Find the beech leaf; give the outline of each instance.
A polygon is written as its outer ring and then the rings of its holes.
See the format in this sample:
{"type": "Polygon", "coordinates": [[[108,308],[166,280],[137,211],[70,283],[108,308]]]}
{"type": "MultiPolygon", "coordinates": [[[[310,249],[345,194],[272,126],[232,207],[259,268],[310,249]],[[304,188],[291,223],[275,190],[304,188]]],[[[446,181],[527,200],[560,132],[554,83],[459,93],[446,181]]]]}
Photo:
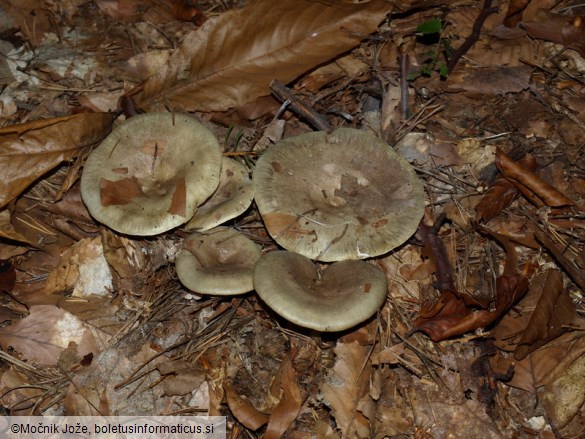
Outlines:
{"type": "Polygon", "coordinates": [[[551,269],[536,278],[530,288],[536,288],[541,290],[541,294],[536,306],[532,314],[529,322],[515,351],[515,359],[522,360],[531,352],[567,331],[567,329],[562,327],[571,323],[576,315],[576,309],[567,291],[563,287],[562,275],[559,271],[551,269]]]}
{"type": "Polygon", "coordinates": [[[303,0],[280,2],[269,0],[254,0],[243,8],[229,11],[209,20],[200,28],[190,33],[155,74],[129,93],[140,107],[151,109],[168,105],[172,107],[178,106],[189,111],[222,111],[250,102],[259,97],[270,93],[269,83],[276,78],[285,84],[309,70],[358,45],[365,36],[375,31],[380,23],[392,9],[391,4],[383,0],[374,0],[365,4],[342,4],[328,5],[315,1],[303,0]]]}
{"type": "Polygon", "coordinates": [[[327,381],[322,387],[322,392],[328,405],[331,409],[336,422],[344,437],[370,437],[369,424],[367,419],[358,410],[360,401],[367,396],[367,389],[369,378],[369,367],[364,368],[367,357],[365,348],[357,342],[338,343],[334,350],[337,357],[334,367],[330,370],[327,381]]]}
{"type": "Polygon", "coordinates": [[[55,306],[49,305],[37,305],[31,307],[29,315],[11,326],[7,326],[0,329],[0,344],[5,351],[10,345],[23,354],[28,360],[47,365],[55,365],[61,353],[73,342],[77,344],[77,349],[80,355],[98,352],[98,346],[89,326],[72,314],[55,306]]]}
{"type": "Polygon", "coordinates": [[[75,157],[83,148],[93,145],[105,137],[109,132],[115,116],[111,113],[85,113],[68,116],[35,121],[7,127],[0,129],[0,199],[0,208],[6,205],[37,179],[64,161],[75,157]]]}

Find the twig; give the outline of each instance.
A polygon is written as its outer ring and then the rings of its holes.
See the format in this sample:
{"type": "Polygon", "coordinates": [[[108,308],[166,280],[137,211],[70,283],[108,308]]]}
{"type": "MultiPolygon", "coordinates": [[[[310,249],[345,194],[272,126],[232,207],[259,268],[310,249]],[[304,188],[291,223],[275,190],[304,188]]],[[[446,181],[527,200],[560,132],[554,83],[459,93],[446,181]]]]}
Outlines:
{"type": "Polygon", "coordinates": [[[449,75],[453,71],[460,58],[472,47],[479,38],[481,29],[488,16],[497,11],[497,9],[491,7],[492,0],[485,0],[482,9],[473,26],[471,34],[459,48],[455,50],[450,58],[447,66],[449,75]]]}
{"type": "Polygon", "coordinates": [[[317,112],[306,103],[300,99],[294,96],[288,88],[278,80],[273,80],[270,85],[271,90],[276,97],[283,102],[288,100],[290,103],[289,108],[294,112],[308,121],[316,129],[323,131],[331,132],[333,129],[329,123],[322,115],[317,112]]]}

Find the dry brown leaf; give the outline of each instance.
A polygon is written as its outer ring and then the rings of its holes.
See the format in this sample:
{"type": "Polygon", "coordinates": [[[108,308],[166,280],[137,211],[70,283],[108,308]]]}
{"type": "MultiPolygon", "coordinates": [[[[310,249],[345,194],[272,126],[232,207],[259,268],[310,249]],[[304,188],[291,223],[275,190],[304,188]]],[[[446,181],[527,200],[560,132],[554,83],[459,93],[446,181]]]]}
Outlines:
{"type": "Polygon", "coordinates": [[[100,236],[92,238],[85,238],[66,249],[61,256],[59,264],[49,275],[44,285],[44,293],[49,294],[58,294],[71,291],[72,297],[86,297],[90,295],[105,296],[113,290],[112,275],[104,255],[100,236]]]}
{"type": "MultiPolygon", "coordinates": [[[[9,409],[12,416],[27,415],[31,415],[34,406],[31,402],[41,398],[45,393],[45,389],[30,386],[31,382],[30,377],[23,373],[19,367],[11,367],[2,373],[0,380],[0,393],[2,396],[0,400],[3,406],[9,409]]],[[[37,408],[41,410],[42,406],[37,408]]]]}
{"type": "Polygon", "coordinates": [[[481,67],[470,70],[462,70],[456,71],[449,75],[447,82],[447,90],[451,92],[463,91],[474,96],[494,96],[503,95],[507,93],[519,93],[528,88],[531,74],[533,69],[528,66],[516,66],[512,67],[500,66],[490,66],[486,67],[481,67]]]}
{"type": "MultiPolygon", "coordinates": [[[[518,191],[514,184],[505,178],[500,176],[493,182],[475,208],[476,212],[475,222],[488,222],[496,216],[505,208],[509,206],[514,200],[518,194],[518,191]]],[[[534,171],[538,166],[534,157],[529,154],[519,161],[519,164],[523,166],[530,171],[534,171]]]]}
{"type": "Polygon", "coordinates": [[[507,385],[531,392],[535,392],[537,388],[553,382],[565,374],[568,367],[578,358],[585,354],[585,335],[581,333],[565,333],[554,341],[529,354],[526,358],[520,361],[516,360],[511,356],[500,353],[489,360],[494,370],[497,374],[505,374],[513,364],[514,375],[511,380],[506,382],[507,385]]]}
{"type": "Polygon", "coordinates": [[[515,350],[515,356],[516,360],[522,360],[530,353],[567,331],[563,326],[571,324],[576,315],[576,308],[569,295],[568,291],[563,288],[563,280],[561,272],[552,269],[540,274],[534,279],[530,288],[537,288],[540,292],[540,297],[532,314],[529,322],[523,333],[522,337],[515,350]]]}
{"type": "Polygon", "coordinates": [[[518,22],[522,20],[522,14],[524,10],[527,6],[530,0],[511,0],[508,5],[505,18],[503,22],[505,26],[510,27],[514,27],[518,22]]]}
{"type": "Polygon", "coordinates": [[[158,382],[160,376],[155,368],[161,363],[165,361],[165,357],[149,343],[144,343],[139,352],[133,355],[120,346],[112,347],[94,356],[92,363],[71,376],[71,382],[64,403],[67,416],[102,416],[112,414],[123,416],[151,415],[155,413],[163,413],[167,401],[163,396],[163,387],[154,385],[158,382]],[[135,372],[141,369],[147,363],[149,367],[149,373],[141,373],[137,380],[128,385],[123,385],[129,377],[133,377],[135,372]]]}
{"type": "Polygon", "coordinates": [[[496,157],[496,165],[504,177],[510,180],[522,193],[526,197],[538,207],[544,205],[552,207],[557,207],[575,205],[574,201],[568,198],[553,187],[548,184],[532,172],[519,164],[513,161],[501,150],[497,148],[496,157]]]}
{"type": "Polygon", "coordinates": [[[441,296],[434,302],[427,301],[422,305],[419,317],[413,323],[413,331],[420,331],[425,333],[435,342],[478,329],[490,325],[502,315],[514,304],[524,296],[529,286],[528,279],[524,273],[516,273],[517,257],[516,250],[507,237],[484,229],[491,236],[496,239],[504,246],[506,253],[506,261],[504,271],[496,280],[496,294],[493,309],[486,308],[489,303],[483,303],[468,295],[463,295],[453,290],[445,289],[441,292],[441,296]]]}
{"type": "Polygon", "coordinates": [[[51,365],[56,365],[60,355],[68,346],[70,342],[75,342],[78,346],[78,351],[81,356],[98,352],[98,346],[88,326],[73,315],[57,307],[49,305],[39,305],[30,307],[30,314],[26,317],[14,324],[0,329],[0,343],[5,351],[10,346],[24,355],[27,359],[40,364],[51,365]]]}
{"type": "MultiPolygon", "coordinates": [[[[585,356],[581,356],[567,368],[566,374],[552,383],[546,385],[539,397],[545,412],[547,418],[553,427],[558,431],[566,426],[572,420],[576,421],[576,429],[583,433],[583,427],[582,420],[574,419],[576,414],[581,410],[585,403],[585,378],[585,356]]],[[[559,437],[578,437],[574,435],[565,435],[563,431],[559,437]]]]}
{"type": "Polygon", "coordinates": [[[557,14],[544,10],[536,16],[536,21],[525,21],[521,23],[523,27],[531,37],[562,44],[567,47],[576,50],[581,56],[585,56],[585,27],[583,24],[583,17],[561,14],[557,14]]]}
{"type": "Polygon", "coordinates": [[[269,84],[274,78],[286,83],[307,71],[356,46],[364,36],[375,31],[379,24],[392,9],[391,4],[382,0],[373,0],[367,4],[347,5],[330,5],[304,0],[289,2],[275,2],[271,0],[256,0],[241,9],[229,11],[209,20],[199,29],[189,34],[163,67],[155,74],[130,93],[140,107],[150,109],[164,105],[177,106],[190,111],[222,111],[250,102],[259,97],[270,93],[269,84]]]}
{"type": "Polygon", "coordinates": [[[357,342],[347,343],[339,342],[334,350],[337,358],[334,367],[330,372],[327,380],[321,389],[327,404],[331,409],[336,422],[344,437],[370,437],[370,428],[368,420],[357,409],[363,397],[367,398],[367,388],[369,380],[369,368],[366,362],[366,349],[357,342]]]}
{"type": "Polygon", "coordinates": [[[194,392],[197,389],[202,385],[206,377],[206,372],[186,361],[180,360],[169,360],[158,365],[157,368],[160,374],[165,377],[162,384],[165,396],[179,396],[194,392]]]}
{"type": "Polygon", "coordinates": [[[301,393],[296,372],[292,364],[292,355],[288,355],[284,360],[280,369],[282,374],[281,380],[282,396],[279,402],[272,412],[263,439],[277,439],[281,437],[297,417],[301,408],[302,402],[301,393]]]}
{"type": "Polygon", "coordinates": [[[255,408],[252,403],[238,394],[232,386],[231,381],[228,379],[223,382],[223,387],[225,391],[227,402],[230,409],[234,416],[246,427],[254,431],[256,430],[268,422],[269,417],[255,408]]]}
{"type": "Polygon", "coordinates": [[[11,218],[9,210],[5,210],[0,213],[0,238],[4,238],[9,240],[27,244],[31,245],[31,242],[24,236],[16,231],[13,226],[11,222],[11,218]]]}
{"type": "Polygon", "coordinates": [[[0,188],[0,207],[4,206],[17,196],[27,187],[38,178],[64,161],[75,157],[83,148],[93,145],[107,135],[115,116],[111,113],[87,113],[31,122],[7,127],[0,129],[0,188]]]}

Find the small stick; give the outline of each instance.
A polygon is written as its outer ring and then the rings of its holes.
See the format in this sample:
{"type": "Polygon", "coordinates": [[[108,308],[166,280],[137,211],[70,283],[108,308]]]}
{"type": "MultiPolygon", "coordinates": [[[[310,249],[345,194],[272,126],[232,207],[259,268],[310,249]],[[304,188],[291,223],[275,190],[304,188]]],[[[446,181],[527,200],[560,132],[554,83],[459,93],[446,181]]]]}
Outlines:
{"type": "Polygon", "coordinates": [[[274,95],[282,102],[288,101],[290,102],[289,107],[293,112],[307,120],[314,128],[323,131],[331,132],[333,128],[326,119],[312,108],[304,101],[294,96],[290,90],[278,80],[273,80],[270,85],[270,87],[274,95]]]}
{"type": "Polygon", "coordinates": [[[485,0],[482,9],[473,26],[471,34],[459,48],[455,50],[449,60],[447,67],[449,75],[453,71],[460,58],[472,47],[479,38],[481,29],[488,16],[497,11],[497,9],[491,7],[492,0],[485,0]]]}

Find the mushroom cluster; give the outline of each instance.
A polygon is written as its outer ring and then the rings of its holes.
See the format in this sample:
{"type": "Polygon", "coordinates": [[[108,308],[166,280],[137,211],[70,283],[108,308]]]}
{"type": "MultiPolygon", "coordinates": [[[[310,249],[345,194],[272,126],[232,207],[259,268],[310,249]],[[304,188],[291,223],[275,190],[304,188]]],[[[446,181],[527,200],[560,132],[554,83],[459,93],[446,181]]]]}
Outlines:
{"type": "Polygon", "coordinates": [[[82,197],[93,217],[116,231],[131,235],[156,235],[181,225],[195,232],[184,240],[183,248],[176,260],[177,275],[185,287],[200,294],[227,295],[243,294],[254,289],[265,303],[277,313],[295,324],[321,331],[341,331],[357,325],[372,316],[384,303],[387,292],[387,277],[378,267],[362,260],[384,254],[405,242],[415,231],[424,211],[423,187],[410,165],[384,142],[362,131],[342,128],[329,133],[315,132],[287,139],[267,149],[258,160],[251,180],[245,166],[222,156],[218,142],[212,132],[187,114],[151,113],[133,117],[114,130],[88,158],[81,180],[82,197]],[[262,254],[260,247],[236,230],[219,225],[242,214],[254,199],[269,233],[285,250],[262,254]]]}
{"type": "Polygon", "coordinates": [[[384,273],[374,265],[358,260],[382,255],[402,244],[414,233],[424,212],[424,194],[422,184],[409,164],[383,141],[362,131],[342,128],[329,133],[315,132],[287,139],[269,148],[257,161],[253,176],[256,204],[268,231],[277,243],[289,251],[269,253],[261,257],[255,266],[254,287],[266,304],[282,316],[296,324],[321,331],[337,331],[349,328],[371,317],[384,302],[387,291],[387,281],[384,273]],[[335,262],[324,270],[319,269],[310,259],[325,262],[335,262]]]}
{"type": "Polygon", "coordinates": [[[147,236],[159,234],[190,221],[188,229],[207,230],[239,215],[249,207],[253,198],[253,189],[245,167],[231,159],[222,157],[220,146],[214,134],[198,121],[188,115],[169,113],[148,113],[132,117],[116,128],[90,155],[85,164],[81,180],[81,191],[83,200],[92,216],[98,221],[119,232],[130,235],[147,236]]]}

